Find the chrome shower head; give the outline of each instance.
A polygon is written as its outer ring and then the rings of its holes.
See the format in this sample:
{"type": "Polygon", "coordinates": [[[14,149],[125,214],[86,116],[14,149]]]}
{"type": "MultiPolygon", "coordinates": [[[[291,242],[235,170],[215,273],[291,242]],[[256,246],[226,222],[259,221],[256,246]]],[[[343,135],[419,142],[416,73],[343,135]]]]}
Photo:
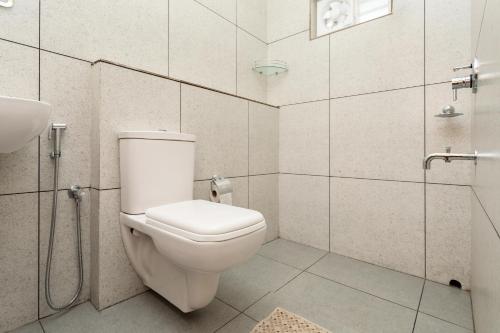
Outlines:
{"type": "Polygon", "coordinates": [[[62,133],[61,132],[65,130],[67,128],[66,124],[58,124],[55,123],[51,124],[49,129],[48,138],[49,140],[53,140],[53,150],[49,156],[53,159],[60,158],[61,156],[61,137],[62,133]]]}
{"type": "Polygon", "coordinates": [[[435,117],[446,118],[450,118],[460,116],[464,114],[455,112],[455,108],[451,105],[446,105],[448,106],[443,107],[442,112],[439,114],[435,115],[435,117]]]}

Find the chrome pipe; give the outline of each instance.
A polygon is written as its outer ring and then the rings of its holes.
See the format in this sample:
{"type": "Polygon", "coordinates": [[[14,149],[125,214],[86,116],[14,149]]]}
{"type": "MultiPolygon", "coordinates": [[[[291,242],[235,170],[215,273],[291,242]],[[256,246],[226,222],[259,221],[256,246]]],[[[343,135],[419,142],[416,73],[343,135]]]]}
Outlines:
{"type": "Polygon", "coordinates": [[[436,159],[441,159],[448,163],[452,162],[454,160],[472,160],[476,163],[478,157],[477,152],[477,151],[471,154],[459,154],[447,152],[448,153],[436,153],[430,154],[424,158],[423,165],[423,169],[427,170],[431,169],[431,162],[436,159]]]}

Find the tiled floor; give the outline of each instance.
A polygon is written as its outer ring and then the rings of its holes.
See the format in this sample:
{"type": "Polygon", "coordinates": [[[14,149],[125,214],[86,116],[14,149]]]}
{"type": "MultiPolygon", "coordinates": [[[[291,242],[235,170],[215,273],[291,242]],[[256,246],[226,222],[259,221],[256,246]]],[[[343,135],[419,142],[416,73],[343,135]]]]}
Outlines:
{"type": "Polygon", "coordinates": [[[259,254],[246,263],[223,274],[216,299],[206,308],[190,314],[183,314],[163,299],[152,292],[146,292],[98,313],[89,303],[82,304],[63,314],[47,318],[17,330],[16,333],[55,332],[198,332],[245,333],[250,331],[258,320],[265,318],[275,307],[279,306],[296,313],[336,333],[370,332],[425,333],[473,333],[470,293],[411,276],[284,240],[277,240],[265,245],[259,254]]]}

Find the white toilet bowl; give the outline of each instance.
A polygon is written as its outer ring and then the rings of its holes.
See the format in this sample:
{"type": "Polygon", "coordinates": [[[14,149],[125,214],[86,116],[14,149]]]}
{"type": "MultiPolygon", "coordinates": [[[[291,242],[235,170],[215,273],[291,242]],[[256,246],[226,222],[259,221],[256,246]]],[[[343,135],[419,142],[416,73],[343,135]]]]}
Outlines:
{"type": "Polygon", "coordinates": [[[120,160],[121,206],[120,220],[122,237],[126,252],[133,267],[145,284],[185,312],[189,312],[204,307],[210,303],[216,294],[220,273],[229,268],[248,259],[256,253],[265,239],[266,223],[261,213],[252,210],[200,200],[193,200],[194,162],[195,136],[189,134],[160,131],[133,131],[120,133],[120,160]]]}
{"type": "Polygon", "coordinates": [[[217,204],[201,200],[197,200],[162,206],[154,209],[173,213],[161,219],[152,219],[149,213],[137,215],[120,214],[121,232],[127,254],[134,268],[145,284],[167,299],[185,313],[204,307],[210,303],[216,294],[220,273],[229,268],[248,259],[256,253],[265,239],[266,224],[261,214],[247,209],[217,204]],[[246,218],[246,225],[237,222],[246,218]],[[206,228],[195,228],[202,223],[206,228]]]}

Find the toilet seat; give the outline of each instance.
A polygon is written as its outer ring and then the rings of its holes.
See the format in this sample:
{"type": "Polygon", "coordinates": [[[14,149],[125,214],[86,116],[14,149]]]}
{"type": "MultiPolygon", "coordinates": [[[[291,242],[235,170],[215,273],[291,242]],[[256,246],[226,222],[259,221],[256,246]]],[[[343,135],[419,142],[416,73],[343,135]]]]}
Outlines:
{"type": "Polygon", "coordinates": [[[224,241],[246,235],[266,227],[266,223],[264,218],[261,213],[248,209],[215,203],[203,200],[190,200],[151,208],[146,211],[146,224],[188,239],[199,242],[217,242],[224,241]]]}

